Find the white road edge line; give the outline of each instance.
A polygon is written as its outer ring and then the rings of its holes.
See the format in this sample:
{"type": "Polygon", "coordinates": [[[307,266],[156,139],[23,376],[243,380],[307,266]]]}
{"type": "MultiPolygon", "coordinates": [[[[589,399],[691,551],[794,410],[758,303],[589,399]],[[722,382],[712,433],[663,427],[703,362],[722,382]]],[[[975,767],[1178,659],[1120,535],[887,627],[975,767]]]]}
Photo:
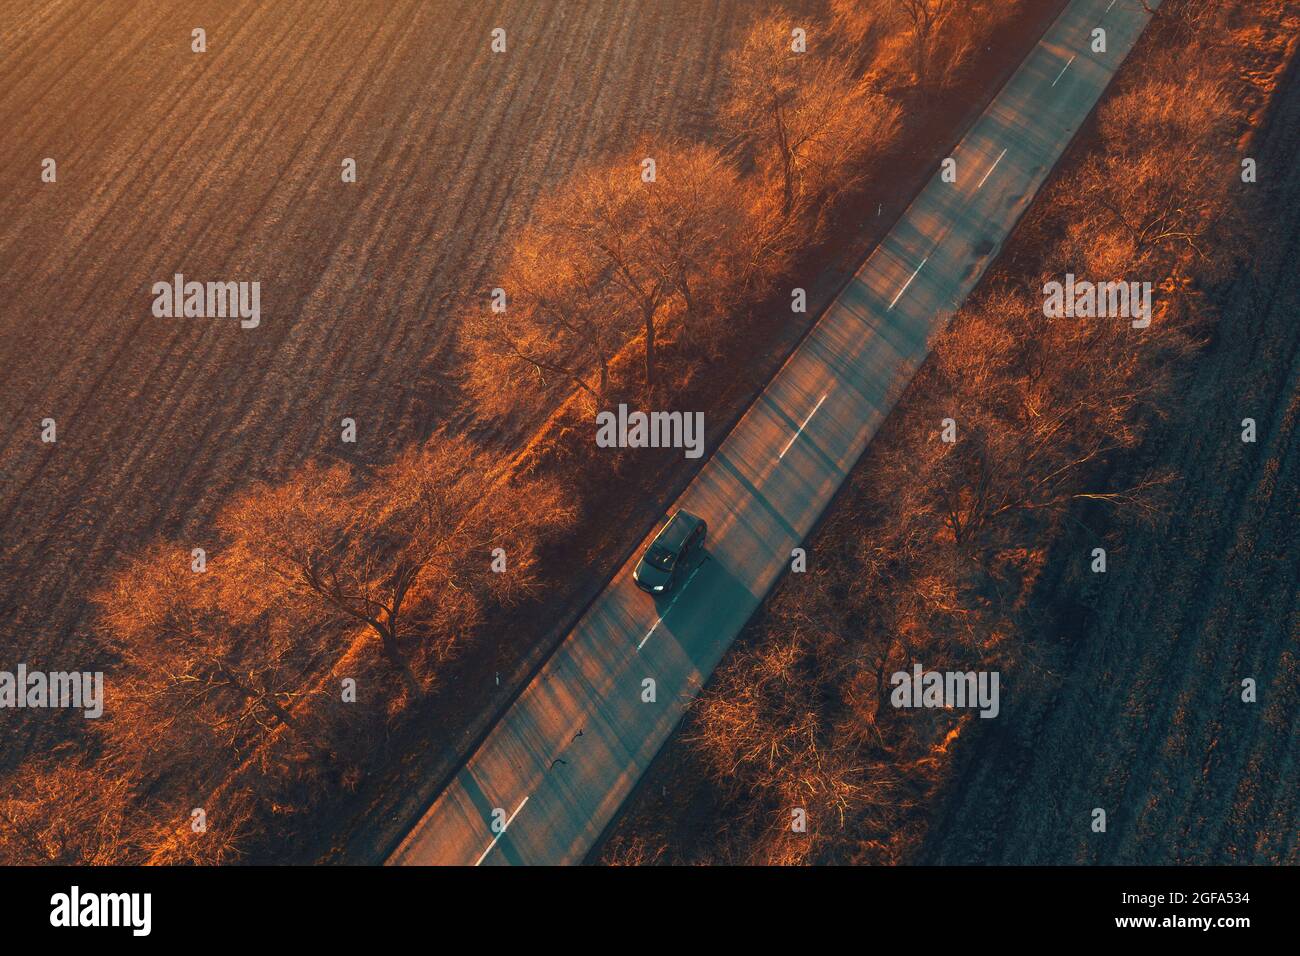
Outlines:
{"type": "Polygon", "coordinates": [[[1115,4],[1116,0],[1111,0],[1111,1],[1107,8],[1106,7],[1106,12],[1108,12],[1112,9],[1115,4]]]}
{"type": "Polygon", "coordinates": [[[809,422],[819,409],[828,396],[829,392],[826,392],[818,401],[812,410],[804,420],[795,433],[787,443],[778,456],[778,460],[782,459],[792,446],[809,422]]]}
{"type": "Polygon", "coordinates": [[[1008,150],[1005,147],[986,173],[977,186],[977,192],[983,186],[989,177],[1006,154],[1008,150]]]}
{"type": "Polygon", "coordinates": [[[670,602],[664,613],[657,618],[654,624],[645,635],[637,646],[638,653],[652,635],[663,620],[665,615],[669,612],[684,592],[703,565],[703,562],[695,568],[670,602]]]}
{"type": "Polygon", "coordinates": [[[912,274],[907,281],[899,291],[889,305],[889,310],[891,310],[919,273],[928,260],[928,255],[912,274]]]}
{"type": "Polygon", "coordinates": [[[529,797],[526,795],[519,805],[506,821],[501,830],[494,838],[487,848],[483,852],[475,863],[475,867],[479,866],[489,853],[495,846],[519,812],[528,801],[529,797]]]}
{"type": "Polygon", "coordinates": [[[1065,65],[1052,84],[1052,87],[1055,87],[1075,58],[1076,60],[1076,55],[1072,55],[1069,61],[1065,65]]]}

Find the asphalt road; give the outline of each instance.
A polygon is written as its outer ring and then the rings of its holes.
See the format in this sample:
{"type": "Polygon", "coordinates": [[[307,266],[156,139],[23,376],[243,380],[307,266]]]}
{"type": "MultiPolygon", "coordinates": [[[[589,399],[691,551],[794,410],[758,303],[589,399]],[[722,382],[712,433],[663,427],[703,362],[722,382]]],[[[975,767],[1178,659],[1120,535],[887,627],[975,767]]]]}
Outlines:
{"type": "Polygon", "coordinates": [[[670,599],[656,602],[632,584],[634,560],[624,567],[389,859],[390,864],[560,864],[581,862],[682,716],[685,708],[788,563],[928,352],[928,342],[970,293],[1150,19],[1138,0],[1077,0],[1069,5],[955,150],[956,182],[945,182],[939,170],[668,512],[682,506],[710,523],[706,557],[670,599]],[[1106,30],[1106,53],[1091,52],[1092,31],[1099,26],[1106,30]]]}

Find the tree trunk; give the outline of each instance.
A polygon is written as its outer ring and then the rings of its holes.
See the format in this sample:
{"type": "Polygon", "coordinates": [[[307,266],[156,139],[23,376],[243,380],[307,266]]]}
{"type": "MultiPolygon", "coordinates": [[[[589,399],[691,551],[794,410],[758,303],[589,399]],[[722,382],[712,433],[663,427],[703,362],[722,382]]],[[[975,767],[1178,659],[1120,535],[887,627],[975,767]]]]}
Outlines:
{"type": "Polygon", "coordinates": [[[295,718],[269,694],[261,696],[260,701],[273,715],[300,737],[303,736],[301,729],[295,718]]]}
{"type": "Polygon", "coordinates": [[[679,285],[682,295],[688,322],[693,321],[696,317],[696,310],[695,303],[690,288],[690,279],[685,270],[681,270],[679,277],[679,285]]]}
{"type": "Polygon", "coordinates": [[[793,209],[794,201],[794,157],[790,147],[783,114],[778,104],[774,109],[778,147],[781,153],[783,178],[782,219],[788,220],[793,209]]]}
{"type": "Polygon", "coordinates": [[[655,359],[655,326],[653,309],[647,308],[644,312],[645,340],[645,377],[647,393],[652,392],[654,387],[655,359]]]}
{"type": "Polygon", "coordinates": [[[388,626],[379,628],[379,632],[383,654],[387,661],[398,673],[413,698],[419,697],[421,693],[419,685],[410,669],[409,665],[398,648],[395,624],[390,620],[388,626]]]}
{"type": "Polygon", "coordinates": [[[295,718],[275,700],[273,695],[263,692],[243,681],[235,671],[223,662],[218,662],[219,673],[242,695],[245,701],[262,706],[298,737],[305,740],[305,736],[295,718]]]}

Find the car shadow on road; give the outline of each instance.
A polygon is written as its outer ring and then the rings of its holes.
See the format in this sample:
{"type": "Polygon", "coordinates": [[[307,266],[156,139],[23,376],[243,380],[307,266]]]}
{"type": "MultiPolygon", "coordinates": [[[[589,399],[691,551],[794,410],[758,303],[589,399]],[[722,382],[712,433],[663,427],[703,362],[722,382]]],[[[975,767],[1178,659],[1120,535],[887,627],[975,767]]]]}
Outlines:
{"type": "Polygon", "coordinates": [[[670,614],[665,610],[664,628],[692,664],[703,684],[731,641],[720,639],[720,635],[733,633],[751,613],[756,601],[755,595],[723,562],[709,553],[707,548],[690,584],[681,593],[670,614]]]}

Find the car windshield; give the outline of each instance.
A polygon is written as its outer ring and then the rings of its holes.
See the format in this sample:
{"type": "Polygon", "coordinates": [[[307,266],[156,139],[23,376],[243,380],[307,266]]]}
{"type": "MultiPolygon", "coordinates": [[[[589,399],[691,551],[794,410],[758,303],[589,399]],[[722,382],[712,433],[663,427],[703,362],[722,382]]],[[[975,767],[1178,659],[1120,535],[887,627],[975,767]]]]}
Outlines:
{"type": "Polygon", "coordinates": [[[675,563],[676,557],[673,553],[660,547],[651,547],[646,554],[646,560],[650,562],[653,566],[665,571],[671,571],[675,563]]]}

